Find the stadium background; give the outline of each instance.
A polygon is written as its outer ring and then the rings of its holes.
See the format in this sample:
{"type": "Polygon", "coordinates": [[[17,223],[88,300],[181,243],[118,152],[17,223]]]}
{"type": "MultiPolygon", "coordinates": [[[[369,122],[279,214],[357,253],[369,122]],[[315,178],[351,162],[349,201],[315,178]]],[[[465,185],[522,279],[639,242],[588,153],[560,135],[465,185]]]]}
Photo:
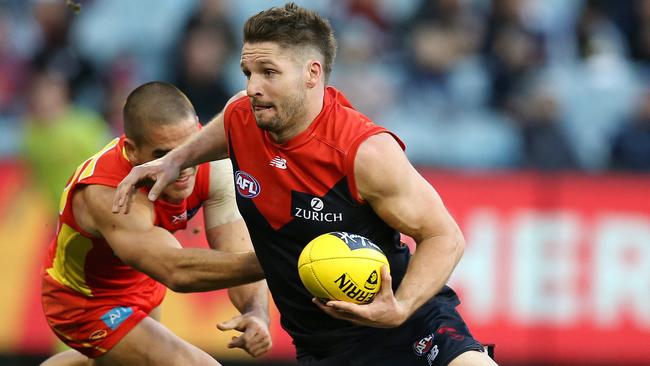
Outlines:
{"type": "MultiPolygon", "coordinates": [[[[359,110],[398,133],[407,142],[409,156],[440,193],[463,228],[467,241],[466,253],[451,281],[463,300],[461,310],[479,341],[497,343],[496,356],[501,365],[650,365],[650,96],[647,85],[650,56],[650,1],[522,0],[322,0],[297,2],[330,17],[340,43],[331,83],[344,91],[359,110]]],[[[0,365],[32,365],[61,348],[44,323],[39,303],[39,273],[42,256],[56,225],[54,207],[64,183],[74,167],[121,130],[121,106],[132,87],[152,79],[174,82],[192,99],[203,122],[219,110],[229,95],[245,85],[238,67],[241,26],[247,17],[280,1],[227,0],[96,0],[82,1],[81,12],[75,16],[62,0],[0,0],[0,279],[0,365]]],[[[214,325],[235,313],[223,292],[189,295],[169,294],[164,304],[163,322],[182,337],[212,353],[226,365],[251,364],[248,355],[224,347],[231,335],[219,332],[214,325]]],[[[274,312],[272,330],[276,347],[257,364],[292,364],[293,349],[274,312]]],[[[197,228],[177,235],[187,246],[205,246],[198,221],[197,228]]]]}

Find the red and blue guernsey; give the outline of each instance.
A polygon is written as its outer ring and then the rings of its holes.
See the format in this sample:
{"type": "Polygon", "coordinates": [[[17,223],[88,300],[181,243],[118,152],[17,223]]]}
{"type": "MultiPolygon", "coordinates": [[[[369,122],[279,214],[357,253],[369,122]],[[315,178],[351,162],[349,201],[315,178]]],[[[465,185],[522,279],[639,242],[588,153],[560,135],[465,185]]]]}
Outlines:
{"type": "MultiPolygon", "coordinates": [[[[43,308],[49,325],[62,341],[90,357],[97,357],[105,353],[154,308],[162,302],[166,289],[162,284],[125,264],[115,255],[107,242],[86,232],[76,223],[72,210],[72,197],[78,186],[99,185],[114,187],[130,172],[132,166],[124,152],[124,136],[113,140],[105,147],[78,167],[65,188],[60,201],[57,235],[52,242],[44,266],[42,296],[43,308]]],[[[193,193],[182,204],[172,204],[159,199],[154,202],[155,214],[155,224],[172,232],[186,227],[188,221],[197,211],[209,195],[209,163],[199,166],[193,193]]]]}
{"type": "MultiPolygon", "coordinates": [[[[394,287],[399,286],[410,257],[408,248],[401,244],[399,233],[382,221],[367,203],[359,199],[354,177],[354,162],[359,145],[372,135],[390,132],[374,123],[353,108],[342,93],[331,87],[326,87],[323,109],[307,130],[283,144],[275,143],[268,132],[258,127],[248,98],[244,97],[227,106],[224,116],[225,129],[229,145],[229,153],[233,164],[238,207],[248,227],[255,249],[266,275],[267,282],[280,313],[282,326],[292,336],[300,357],[301,351],[323,356],[340,353],[359,339],[381,330],[355,326],[348,322],[332,318],[320,310],[311,302],[312,296],[303,286],[298,276],[297,260],[304,246],[319,234],[335,231],[344,231],[365,236],[378,245],[389,259],[394,287]]],[[[409,322],[423,321],[416,313],[409,322]]],[[[402,148],[402,142],[393,135],[402,148]]]]}

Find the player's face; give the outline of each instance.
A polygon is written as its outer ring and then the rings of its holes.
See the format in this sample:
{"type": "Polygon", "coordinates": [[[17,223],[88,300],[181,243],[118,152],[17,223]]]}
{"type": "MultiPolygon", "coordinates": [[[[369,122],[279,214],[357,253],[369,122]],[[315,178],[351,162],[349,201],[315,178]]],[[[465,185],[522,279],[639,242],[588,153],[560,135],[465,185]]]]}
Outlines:
{"type": "MultiPolygon", "coordinates": [[[[153,128],[147,129],[147,140],[135,148],[137,163],[141,164],[161,157],[173,149],[181,144],[199,129],[196,119],[189,118],[176,124],[164,125],[153,128]]],[[[193,192],[197,168],[193,167],[181,171],[178,179],[164,189],[161,197],[168,202],[180,202],[189,196],[193,192]]]]}
{"type": "Polygon", "coordinates": [[[300,121],[306,114],[305,108],[306,90],[305,78],[306,74],[302,58],[297,50],[282,48],[274,42],[262,42],[258,43],[245,43],[242,50],[241,59],[241,68],[247,79],[247,91],[257,124],[261,128],[273,133],[280,133],[289,129],[300,121]]]}

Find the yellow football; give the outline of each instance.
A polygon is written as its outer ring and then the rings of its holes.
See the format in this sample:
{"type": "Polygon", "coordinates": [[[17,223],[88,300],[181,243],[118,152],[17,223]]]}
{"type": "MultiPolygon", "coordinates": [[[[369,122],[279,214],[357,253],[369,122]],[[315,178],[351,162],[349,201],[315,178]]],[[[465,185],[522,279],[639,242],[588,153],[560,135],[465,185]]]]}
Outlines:
{"type": "Polygon", "coordinates": [[[325,300],[339,300],[361,304],[371,303],[381,286],[380,270],[382,266],[390,267],[386,257],[379,247],[366,238],[362,236],[345,232],[332,232],[316,237],[305,246],[298,260],[298,271],[302,282],[309,292],[317,298],[325,300]]]}

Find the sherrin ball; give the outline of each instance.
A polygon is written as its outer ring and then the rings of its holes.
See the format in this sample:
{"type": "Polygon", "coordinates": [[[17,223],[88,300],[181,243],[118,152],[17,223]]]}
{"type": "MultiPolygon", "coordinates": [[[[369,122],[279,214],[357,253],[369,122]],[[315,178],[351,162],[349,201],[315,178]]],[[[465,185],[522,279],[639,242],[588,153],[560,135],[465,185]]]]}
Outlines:
{"type": "Polygon", "coordinates": [[[317,298],[324,300],[338,300],[361,304],[371,303],[381,286],[380,268],[385,265],[389,270],[389,265],[386,257],[379,247],[366,238],[362,236],[345,232],[331,232],[316,237],[305,246],[298,260],[298,268],[300,279],[309,292],[317,298]]]}

